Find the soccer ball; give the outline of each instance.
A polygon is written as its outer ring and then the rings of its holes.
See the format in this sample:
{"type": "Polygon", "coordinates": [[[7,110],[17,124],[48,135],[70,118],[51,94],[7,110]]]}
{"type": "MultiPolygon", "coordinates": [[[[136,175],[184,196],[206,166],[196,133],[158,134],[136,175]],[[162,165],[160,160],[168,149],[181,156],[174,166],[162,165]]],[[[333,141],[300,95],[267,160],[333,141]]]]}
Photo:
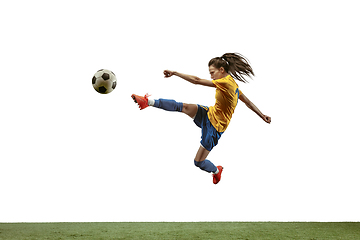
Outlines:
{"type": "Polygon", "coordinates": [[[117,80],[115,75],[112,71],[105,69],[101,69],[95,73],[92,79],[92,83],[95,90],[99,93],[103,94],[107,94],[113,91],[115,88],[117,84],[117,80]]]}

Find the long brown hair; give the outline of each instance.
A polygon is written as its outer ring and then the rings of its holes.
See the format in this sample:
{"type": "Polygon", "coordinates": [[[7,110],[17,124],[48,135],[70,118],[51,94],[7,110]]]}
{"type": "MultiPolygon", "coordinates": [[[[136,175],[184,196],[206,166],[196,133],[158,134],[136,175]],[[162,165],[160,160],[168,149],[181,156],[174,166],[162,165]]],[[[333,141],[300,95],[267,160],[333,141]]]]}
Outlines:
{"type": "Polygon", "coordinates": [[[208,66],[213,66],[219,69],[219,68],[223,67],[225,71],[231,75],[234,78],[245,83],[249,82],[244,78],[244,74],[245,75],[251,78],[251,75],[255,76],[251,67],[247,59],[242,55],[238,53],[226,53],[220,57],[217,57],[210,60],[208,66]]]}

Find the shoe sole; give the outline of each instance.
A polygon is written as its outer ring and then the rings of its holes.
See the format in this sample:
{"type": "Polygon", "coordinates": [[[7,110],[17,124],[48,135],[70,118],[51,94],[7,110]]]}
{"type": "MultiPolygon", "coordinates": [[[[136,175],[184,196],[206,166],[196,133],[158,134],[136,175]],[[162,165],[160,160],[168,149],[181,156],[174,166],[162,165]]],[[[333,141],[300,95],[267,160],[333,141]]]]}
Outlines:
{"type": "Polygon", "coordinates": [[[132,97],[134,101],[134,102],[138,104],[138,102],[136,100],[135,96],[133,94],[132,97]]]}

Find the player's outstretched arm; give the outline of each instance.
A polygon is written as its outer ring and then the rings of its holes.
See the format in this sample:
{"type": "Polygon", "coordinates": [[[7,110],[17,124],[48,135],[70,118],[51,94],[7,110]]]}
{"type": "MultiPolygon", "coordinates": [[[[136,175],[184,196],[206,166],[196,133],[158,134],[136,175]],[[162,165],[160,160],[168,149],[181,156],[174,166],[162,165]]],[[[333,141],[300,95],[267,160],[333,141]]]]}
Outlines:
{"type": "Polygon", "coordinates": [[[190,75],[179,73],[175,71],[165,70],[164,72],[165,78],[166,78],[170,77],[174,75],[180,77],[189,82],[195,84],[203,85],[204,86],[215,87],[215,86],[213,82],[209,80],[201,79],[198,77],[190,75]]]}
{"type": "Polygon", "coordinates": [[[268,116],[261,113],[261,111],[243,94],[242,93],[239,97],[240,100],[245,103],[245,105],[253,111],[266,122],[270,124],[271,122],[271,117],[268,116]]]}

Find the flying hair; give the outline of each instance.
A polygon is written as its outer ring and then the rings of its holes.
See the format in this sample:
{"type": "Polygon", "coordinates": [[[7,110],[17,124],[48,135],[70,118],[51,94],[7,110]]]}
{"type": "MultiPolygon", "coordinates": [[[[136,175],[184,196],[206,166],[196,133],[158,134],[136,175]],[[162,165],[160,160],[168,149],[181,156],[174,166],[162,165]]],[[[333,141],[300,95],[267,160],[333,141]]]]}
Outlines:
{"type": "Polygon", "coordinates": [[[254,76],[253,70],[249,63],[249,61],[242,55],[238,53],[226,53],[220,57],[217,57],[210,60],[208,66],[213,66],[219,69],[219,68],[223,67],[225,71],[231,75],[234,78],[245,83],[247,83],[248,82],[244,76],[248,76],[248,77],[252,78],[251,75],[254,76]]]}

